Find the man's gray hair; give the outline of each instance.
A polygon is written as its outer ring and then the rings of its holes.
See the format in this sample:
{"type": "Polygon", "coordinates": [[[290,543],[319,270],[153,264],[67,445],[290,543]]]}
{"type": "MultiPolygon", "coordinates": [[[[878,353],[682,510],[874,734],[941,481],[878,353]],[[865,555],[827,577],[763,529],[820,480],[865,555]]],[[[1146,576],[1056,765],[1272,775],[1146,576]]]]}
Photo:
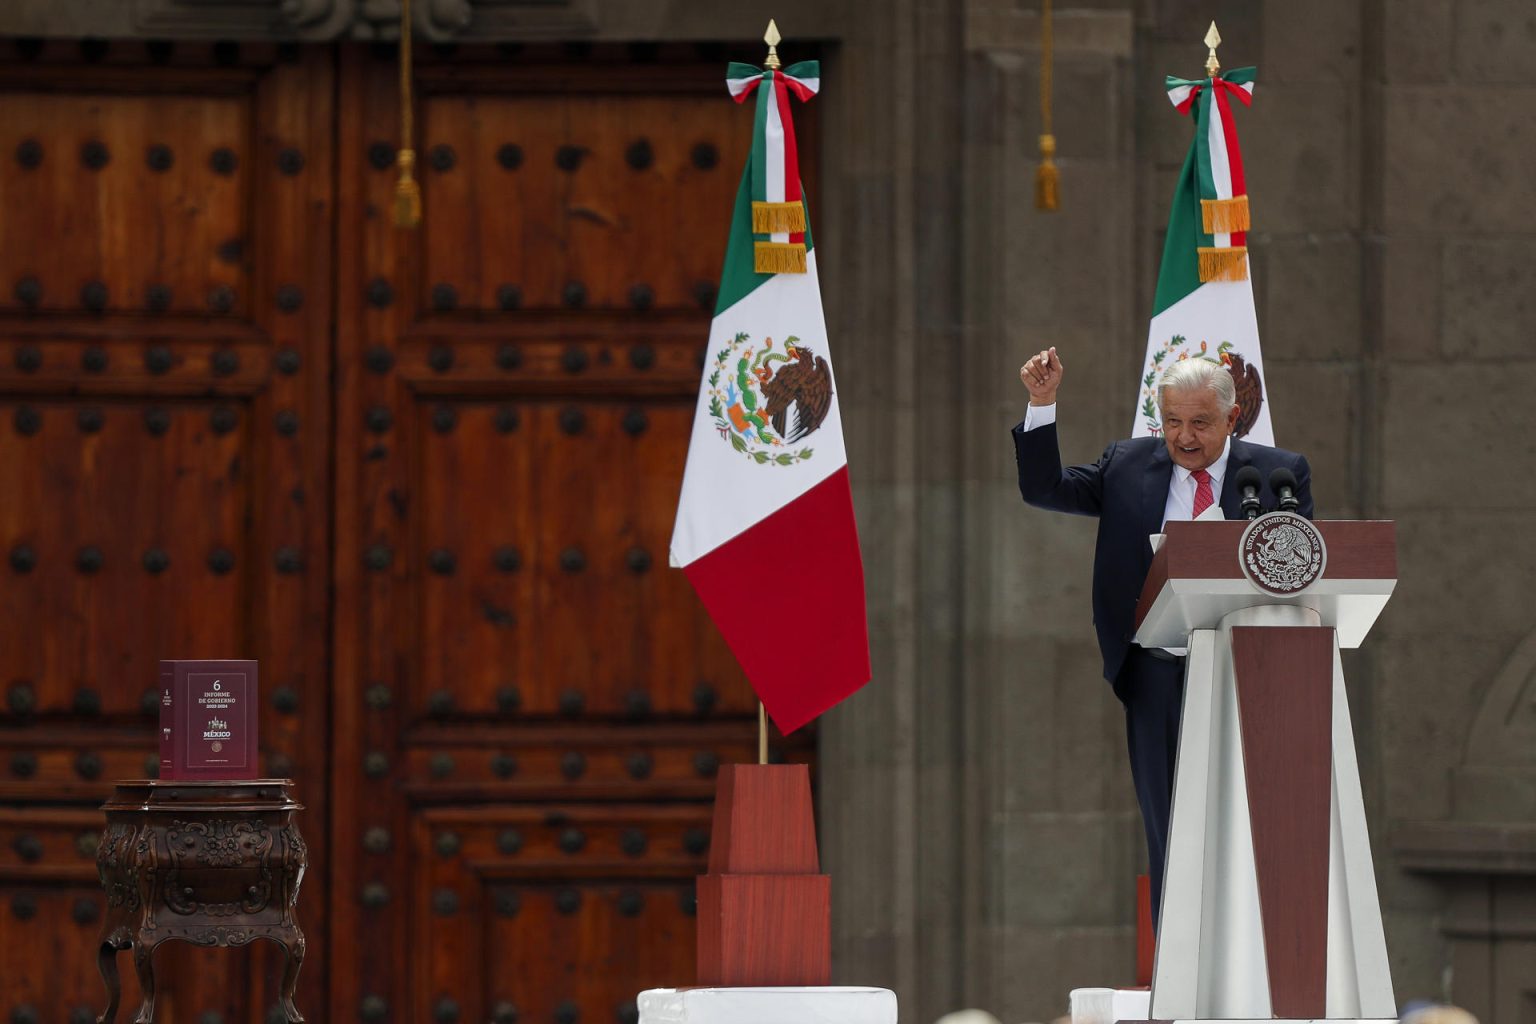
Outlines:
{"type": "Polygon", "coordinates": [[[1176,362],[1162,377],[1158,388],[1159,406],[1167,391],[1187,391],[1207,388],[1216,393],[1223,416],[1235,405],[1237,400],[1235,382],[1225,366],[1200,358],[1190,358],[1176,362]]]}

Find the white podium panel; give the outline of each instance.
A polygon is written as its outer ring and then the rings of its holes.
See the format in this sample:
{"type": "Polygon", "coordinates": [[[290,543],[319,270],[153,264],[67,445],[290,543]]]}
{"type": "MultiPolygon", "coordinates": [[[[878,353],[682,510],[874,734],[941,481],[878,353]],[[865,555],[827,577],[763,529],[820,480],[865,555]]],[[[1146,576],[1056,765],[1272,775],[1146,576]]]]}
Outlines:
{"type": "Polygon", "coordinates": [[[1118,1021],[1134,1021],[1147,1020],[1150,1015],[1150,991],[1145,989],[1082,988],[1071,990],[1069,1006],[1072,1024],[1114,1024],[1118,1021]]]}
{"type": "MultiPolygon", "coordinates": [[[[1252,1020],[1273,1018],[1271,957],[1267,956],[1254,839],[1253,809],[1231,640],[1233,627],[1315,627],[1319,613],[1299,605],[1242,608],[1223,617],[1218,628],[1191,632],[1160,928],[1153,979],[1150,1018],[1157,1020],[1252,1020]]],[[[1331,765],[1328,783],[1327,834],[1325,1011],[1329,1019],[1389,1019],[1395,1009],[1337,635],[1331,651],[1331,695],[1326,707],[1331,765]]]]}
{"type": "Polygon", "coordinates": [[[795,987],[650,989],[638,995],[639,1024],[897,1024],[897,1003],[895,993],[887,989],[860,987],[832,986],[824,987],[795,987]]]}
{"type": "Polygon", "coordinates": [[[1137,612],[1136,643],[1149,648],[1183,648],[1192,629],[1213,627],[1222,616],[1249,607],[1294,605],[1315,613],[1317,622],[1336,629],[1340,648],[1359,648],[1396,587],[1396,560],[1390,543],[1395,536],[1390,523],[1345,521],[1316,523],[1336,557],[1327,567],[1327,574],[1290,597],[1265,593],[1245,578],[1235,545],[1247,523],[1235,520],[1211,523],[1177,522],[1167,524],[1166,539],[1156,554],[1137,612]]]}

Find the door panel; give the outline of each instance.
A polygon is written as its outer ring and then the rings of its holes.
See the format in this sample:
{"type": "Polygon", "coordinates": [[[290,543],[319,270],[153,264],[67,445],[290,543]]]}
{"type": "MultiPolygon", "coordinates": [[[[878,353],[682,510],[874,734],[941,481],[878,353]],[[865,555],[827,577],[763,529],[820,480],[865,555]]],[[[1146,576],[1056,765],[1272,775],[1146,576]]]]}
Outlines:
{"type": "MultiPolygon", "coordinates": [[[[418,405],[416,431],[422,442],[417,491],[421,494],[421,544],[428,572],[421,581],[417,683],[411,687],[412,706],[430,714],[435,702],[451,701],[454,712],[497,715],[504,709],[526,716],[636,717],[693,713],[693,676],[728,677],[736,671],[728,649],[696,611],[696,601],[687,580],[664,565],[681,466],[676,444],[658,445],[656,438],[688,437],[693,409],[679,400],[602,401],[535,397],[499,403],[436,401],[418,405]]],[[[737,690],[733,710],[745,713],[737,690]]]]}
{"type": "MultiPolygon", "coordinates": [[[[100,804],[115,779],[143,778],[157,769],[155,686],[159,658],[254,657],[262,666],[261,742],[264,771],[298,778],[313,866],[300,911],[311,940],[300,1000],[318,1006],[324,987],[327,924],[323,911],[327,803],[326,576],[329,512],[329,393],[332,59],[322,51],[277,57],[274,49],[181,44],[164,65],[142,47],[118,43],[103,62],[81,64],[79,48],[48,46],[30,65],[8,64],[0,79],[0,482],[0,716],[0,793],[7,844],[0,856],[0,932],[8,958],[0,1014],[35,1008],[41,1020],[72,1020],[104,999],[94,960],[101,899],[94,863],[100,804]]],[[[278,959],[270,949],[196,950],[173,944],[160,950],[161,1018],[261,1021],[276,989],[278,959]]],[[[125,999],[138,999],[131,964],[125,959],[125,999]]]]}
{"type": "Polygon", "coordinates": [[[519,288],[521,309],[699,310],[699,291],[718,280],[726,218],[738,184],[737,173],[750,146],[751,115],[736,117],[717,74],[679,81],[679,69],[656,70],[647,82],[610,73],[596,82],[492,66],[470,83],[429,80],[421,118],[426,162],[424,201],[434,225],[424,239],[423,283],[454,285],[469,308],[498,309],[497,286],[510,282],[519,288]],[[599,89],[593,94],[559,90],[562,83],[572,89],[599,89]],[[440,171],[450,153],[457,158],[450,170],[440,171]]]}
{"type": "MultiPolygon", "coordinates": [[[[247,649],[247,624],[234,615],[210,617],[207,609],[236,607],[251,583],[251,559],[244,549],[241,516],[251,501],[253,460],[241,458],[255,440],[241,426],[241,402],[178,401],[159,406],[113,398],[107,401],[41,398],[0,403],[0,414],[13,428],[0,436],[0,493],[6,494],[7,532],[32,553],[37,565],[5,590],[4,622],[20,625],[32,642],[8,644],[0,656],[0,673],[10,679],[34,679],[35,715],[46,718],[84,711],[95,717],[138,719],[153,702],[159,652],[213,652],[247,649]],[[151,436],[145,420],[153,408],[165,432],[151,436]],[[208,563],[227,556],[231,567],[217,573],[208,563]],[[36,429],[31,434],[17,427],[25,422],[36,429]]],[[[81,778],[115,777],[98,770],[75,772],[81,778]]],[[[131,775],[143,777],[141,758],[132,764],[131,775]]]]}
{"type": "Polygon", "coordinates": [[[418,868],[415,887],[428,899],[417,905],[416,931],[431,954],[419,965],[415,1018],[433,1019],[449,1005],[458,1005],[468,1020],[528,1020],[578,1019],[635,1021],[635,993],[663,978],[690,978],[693,970],[694,876],[699,852],[708,846],[708,805],[647,806],[606,804],[435,810],[419,817],[414,838],[418,868]]]}
{"type": "Polygon", "coordinates": [[[18,158],[0,178],[0,206],[23,214],[0,219],[0,281],[36,280],[40,294],[29,308],[62,313],[77,311],[88,283],[104,288],[103,310],[204,314],[214,289],[231,289],[235,305],[227,312],[248,322],[251,266],[222,244],[248,237],[253,168],[239,164],[251,159],[253,107],[250,76],[233,73],[199,77],[196,87],[216,93],[202,96],[126,95],[71,89],[61,94],[14,91],[0,96],[0,120],[18,158]]]}

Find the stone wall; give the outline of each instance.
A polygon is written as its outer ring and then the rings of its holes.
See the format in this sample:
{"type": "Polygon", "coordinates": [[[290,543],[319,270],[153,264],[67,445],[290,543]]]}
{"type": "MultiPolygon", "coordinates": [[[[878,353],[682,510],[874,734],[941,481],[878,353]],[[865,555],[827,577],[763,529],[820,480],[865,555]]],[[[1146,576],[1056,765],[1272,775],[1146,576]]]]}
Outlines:
{"type": "Polygon", "coordinates": [[[1372,157],[1363,200],[1374,411],[1362,447],[1372,458],[1370,511],[1400,521],[1403,581],[1380,638],[1373,698],[1378,836],[1397,837],[1401,866],[1414,868],[1410,836],[1427,820],[1456,820],[1462,856],[1457,873],[1407,874],[1383,863],[1382,887],[1400,992],[1426,989],[1443,970],[1447,993],[1488,1020],[1515,1021],[1536,1007],[1536,856],[1494,867],[1487,855],[1502,846],[1536,848],[1536,682],[1529,649],[1536,624],[1536,553],[1523,539],[1536,524],[1536,489],[1520,468],[1532,465],[1536,413],[1525,395],[1536,382],[1536,355],[1529,315],[1536,282],[1536,178],[1523,170],[1536,156],[1536,123],[1527,106],[1536,94],[1515,68],[1536,56],[1536,10],[1518,0],[1463,0],[1457,3],[1393,2],[1376,4],[1364,96],[1372,157]]]}
{"type": "MultiPolygon", "coordinates": [[[[1068,986],[1129,981],[1133,947],[1131,878],[1143,858],[1118,709],[1099,677],[1087,593],[1094,524],[1030,511],[1018,503],[1005,431],[1023,412],[1015,368],[1030,351],[1056,343],[1070,369],[1061,413],[1065,455],[1085,461],[1126,430],[1171,188],[1191,130],[1162,97],[1162,74],[1195,75],[1208,20],[1221,23],[1224,65],[1259,64],[1255,106],[1238,114],[1254,210],[1253,275],[1279,441],[1310,454],[1320,515],[1399,520],[1403,585],[1367,648],[1346,658],[1394,976],[1400,1000],[1456,998],[1489,1022],[1522,1020],[1533,960],[1532,833],[1536,810],[1532,659],[1533,553],[1521,539],[1536,517],[1536,494],[1519,470],[1532,464],[1533,305],[1536,127],[1519,71],[1536,53],[1536,13],[1520,2],[1446,2],[1086,3],[1057,8],[1057,108],[1065,208],[1047,217],[1030,208],[1038,117],[1035,3],[974,0],[960,6],[962,52],[950,62],[959,81],[965,197],[953,247],[961,262],[960,344],[942,364],[960,396],[910,408],[925,426],[909,455],[919,467],[908,489],[884,490],[860,472],[861,458],[890,457],[884,444],[851,448],[868,546],[878,566],[916,534],[935,569],[915,592],[871,573],[883,670],[874,687],[831,717],[824,738],[823,831],[840,890],[839,974],[847,980],[895,977],[914,1022],[959,1005],[982,1005],[1008,1020],[1046,1020],[1062,1011],[1068,986]],[[960,436],[933,426],[954,407],[960,436]],[[1448,833],[1424,822],[1476,821],[1448,833]]],[[[930,387],[937,351],[912,366],[930,387]]]]}

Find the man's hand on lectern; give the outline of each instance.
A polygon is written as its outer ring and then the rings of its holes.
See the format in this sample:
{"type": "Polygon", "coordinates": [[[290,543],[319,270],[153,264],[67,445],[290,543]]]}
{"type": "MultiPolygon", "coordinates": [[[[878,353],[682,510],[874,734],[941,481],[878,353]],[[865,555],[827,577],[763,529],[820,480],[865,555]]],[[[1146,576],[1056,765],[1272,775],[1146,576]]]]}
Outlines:
{"type": "Polygon", "coordinates": [[[1020,370],[1020,378],[1030,393],[1030,404],[1036,406],[1047,406],[1056,403],[1056,393],[1063,377],[1063,366],[1054,346],[1031,357],[1020,370]]]}

